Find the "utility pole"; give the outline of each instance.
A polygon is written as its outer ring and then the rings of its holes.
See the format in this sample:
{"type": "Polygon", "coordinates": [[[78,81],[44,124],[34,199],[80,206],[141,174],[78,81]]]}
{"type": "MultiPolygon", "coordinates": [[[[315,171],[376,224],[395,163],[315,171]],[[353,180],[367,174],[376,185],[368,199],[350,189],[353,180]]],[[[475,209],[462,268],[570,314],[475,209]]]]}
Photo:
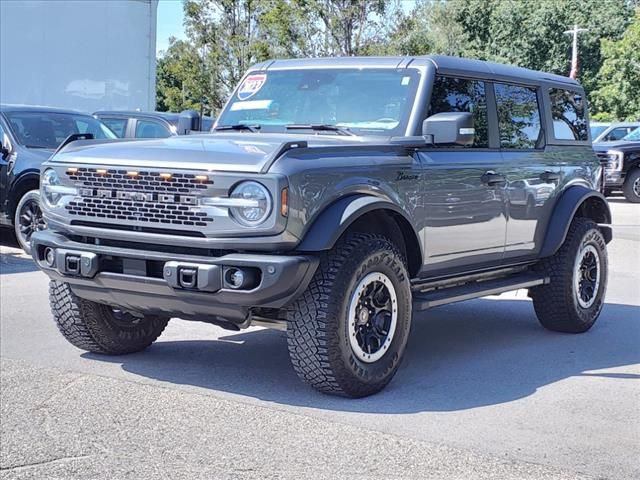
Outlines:
{"type": "Polygon", "coordinates": [[[565,34],[569,34],[573,36],[572,50],[571,65],[571,71],[569,77],[574,80],[577,79],[578,69],[578,34],[581,32],[585,32],[588,30],[584,28],[578,28],[578,24],[575,24],[573,29],[564,32],[565,34]]]}

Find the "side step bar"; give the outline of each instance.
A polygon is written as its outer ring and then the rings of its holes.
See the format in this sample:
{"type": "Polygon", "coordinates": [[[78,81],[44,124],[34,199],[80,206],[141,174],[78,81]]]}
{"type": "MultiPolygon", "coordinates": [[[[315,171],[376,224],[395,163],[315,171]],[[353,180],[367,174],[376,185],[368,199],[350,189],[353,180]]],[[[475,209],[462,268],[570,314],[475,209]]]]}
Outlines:
{"type": "Polygon", "coordinates": [[[415,310],[421,310],[489,295],[493,295],[524,288],[528,288],[549,283],[549,277],[530,273],[521,273],[507,277],[488,280],[471,282],[461,285],[443,288],[438,288],[424,292],[413,292],[413,306],[415,310]]]}

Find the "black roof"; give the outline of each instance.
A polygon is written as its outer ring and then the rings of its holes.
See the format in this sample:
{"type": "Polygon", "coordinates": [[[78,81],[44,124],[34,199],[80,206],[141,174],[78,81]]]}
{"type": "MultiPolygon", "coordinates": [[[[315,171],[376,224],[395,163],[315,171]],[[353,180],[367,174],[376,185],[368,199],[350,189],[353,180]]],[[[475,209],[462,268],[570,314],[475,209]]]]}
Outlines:
{"type": "Polygon", "coordinates": [[[304,59],[270,60],[253,66],[252,70],[287,69],[310,68],[350,67],[375,68],[406,68],[412,66],[434,66],[439,73],[457,73],[488,78],[518,80],[525,81],[562,83],[579,87],[579,83],[573,79],[559,75],[527,69],[510,65],[465,58],[437,55],[427,55],[429,56],[383,57],[331,57],[304,59]]]}
{"type": "Polygon", "coordinates": [[[5,112],[27,112],[54,113],[74,115],[80,115],[91,116],[90,114],[85,112],[74,110],[68,109],[64,109],[52,107],[29,105],[5,104],[0,104],[0,111],[5,112]]]}

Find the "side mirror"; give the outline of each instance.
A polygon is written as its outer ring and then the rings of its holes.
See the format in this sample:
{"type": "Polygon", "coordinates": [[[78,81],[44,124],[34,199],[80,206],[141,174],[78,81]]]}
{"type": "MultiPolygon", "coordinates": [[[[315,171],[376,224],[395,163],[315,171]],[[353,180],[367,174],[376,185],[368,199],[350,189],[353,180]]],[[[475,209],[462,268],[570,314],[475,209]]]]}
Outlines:
{"type": "Polygon", "coordinates": [[[444,112],[442,113],[434,114],[423,121],[422,134],[430,137],[435,145],[451,145],[472,146],[475,135],[475,130],[473,124],[473,117],[471,113],[467,112],[444,112]]]}
{"type": "Polygon", "coordinates": [[[186,110],[180,113],[178,121],[178,135],[188,135],[190,131],[200,131],[200,125],[201,119],[199,113],[193,110],[186,110]]]}

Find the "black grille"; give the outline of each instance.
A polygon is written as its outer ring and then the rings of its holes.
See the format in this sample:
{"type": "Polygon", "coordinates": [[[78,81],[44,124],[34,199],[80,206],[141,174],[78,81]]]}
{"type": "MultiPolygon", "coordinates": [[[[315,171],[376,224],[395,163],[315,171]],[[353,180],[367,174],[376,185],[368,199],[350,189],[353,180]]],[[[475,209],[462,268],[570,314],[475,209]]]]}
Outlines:
{"type": "Polygon", "coordinates": [[[200,211],[193,203],[186,205],[184,200],[195,201],[195,195],[215,182],[207,175],[201,175],[181,173],[169,173],[113,169],[79,168],[66,170],[67,177],[80,189],[81,196],[75,198],[65,206],[69,215],[95,221],[140,222],[149,224],[206,227],[214,220],[205,212],[200,211]],[[140,198],[132,198],[132,193],[145,194],[140,198]],[[122,199],[117,192],[130,192],[122,199]]]}
{"type": "Polygon", "coordinates": [[[135,176],[130,174],[133,170],[82,168],[72,171],[67,170],[67,176],[80,187],[90,187],[127,190],[132,189],[137,191],[167,193],[188,193],[193,190],[206,189],[215,182],[206,175],[201,175],[177,173],[171,173],[171,178],[162,178],[162,172],[137,171],[135,176]]]}
{"type": "Polygon", "coordinates": [[[206,227],[213,219],[204,212],[192,211],[189,206],[167,204],[151,202],[140,202],[95,198],[77,198],[67,204],[66,209],[70,215],[76,216],[128,221],[136,221],[163,224],[168,224],[206,227]]]}

